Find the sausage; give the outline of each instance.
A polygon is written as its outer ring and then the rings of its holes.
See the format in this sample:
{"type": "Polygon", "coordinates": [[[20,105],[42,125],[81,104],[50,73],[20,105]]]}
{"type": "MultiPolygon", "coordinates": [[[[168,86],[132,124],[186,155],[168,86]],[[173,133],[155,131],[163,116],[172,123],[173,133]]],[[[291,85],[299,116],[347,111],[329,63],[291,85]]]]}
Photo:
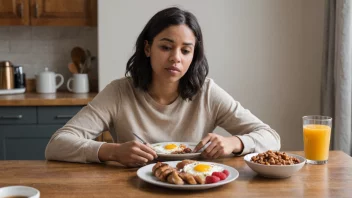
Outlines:
{"type": "Polygon", "coordinates": [[[205,184],[205,177],[202,177],[198,175],[195,175],[193,176],[195,180],[196,180],[198,184],[205,184]]]}
{"type": "Polygon", "coordinates": [[[166,163],[158,162],[153,166],[152,171],[154,175],[156,170],[157,169],[162,165],[166,163]]]}
{"type": "Polygon", "coordinates": [[[194,176],[190,174],[185,172],[182,172],[177,175],[179,175],[181,179],[183,179],[186,183],[194,185],[197,184],[197,183],[194,177],[192,177],[194,176]]]}
{"type": "Polygon", "coordinates": [[[158,168],[156,169],[155,174],[155,175],[158,179],[164,170],[165,171],[167,169],[171,168],[168,164],[164,164],[162,165],[158,168]]]}
{"type": "Polygon", "coordinates": [[[174,171],[167,177],[167,182],[173,184],[179,185],[183,185],[184,183],[184,182],[178,175],[177,171],[176,170],[172,170],[174,171]]]}
{"type": "Polygon", "coordinates": [[[184,160],[180,162],[176,165],[176,166],[178,170],[185,168],[183,167],[186,166],[188,164],[190,164],[196,161],[192,160],[184,160]]]}
{"type": "Polygon", "coordinates": [[[174,170],[176,169],[170,167],[170,168],[167,169],[163,171],[160,175],[159,179],[164,182],[168,181],[167,180],[167,178],[173,171],[174,170]]]}

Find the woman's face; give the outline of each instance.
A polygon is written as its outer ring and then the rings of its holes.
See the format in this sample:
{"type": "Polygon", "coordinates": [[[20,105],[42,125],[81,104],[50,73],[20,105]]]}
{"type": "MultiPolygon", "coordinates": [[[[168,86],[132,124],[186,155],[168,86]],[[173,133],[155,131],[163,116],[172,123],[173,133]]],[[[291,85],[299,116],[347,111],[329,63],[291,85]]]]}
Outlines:
{"type": "Polygon", "coordinates": [[[153,72],[152,73],[153,81],[155,80],[160,82],[171,83],[178,82],[182,76],[186,73],[192,61],[194,52],[195,44],[195,37],[192,31],[188,26],[184,25],[175,25],[167,28],[154,37],[152,45],[146,42],[145,47],[145,53],[147,57],[150,57],[151,64],[153,72]]]}

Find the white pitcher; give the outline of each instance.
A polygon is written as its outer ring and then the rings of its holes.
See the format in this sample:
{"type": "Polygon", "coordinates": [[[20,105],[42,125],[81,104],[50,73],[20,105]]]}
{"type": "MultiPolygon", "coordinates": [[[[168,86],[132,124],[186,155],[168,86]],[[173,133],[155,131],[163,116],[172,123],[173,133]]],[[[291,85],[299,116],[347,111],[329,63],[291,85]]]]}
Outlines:
{"type": "Polygon", "coordinates": [[[37,75],[36,76],[36,91],[39,93],[56,93],[57,88],[58,88],[62,85],[64,81],[64,77],[60,74],[55,74],[54,72],[48,71],[48,69],[46,66],[45,70],[37,75]],[[57,76],[58,77],[61,79],[59,83],[57,85],[56,80],[57,76]]]}

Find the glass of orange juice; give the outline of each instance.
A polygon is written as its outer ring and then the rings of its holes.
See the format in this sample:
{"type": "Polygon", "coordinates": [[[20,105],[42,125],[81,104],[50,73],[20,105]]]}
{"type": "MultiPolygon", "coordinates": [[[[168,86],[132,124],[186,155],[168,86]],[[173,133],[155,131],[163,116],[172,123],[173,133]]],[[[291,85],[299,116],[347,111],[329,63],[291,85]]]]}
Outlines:
{"type": "Polygon", "coordinates": [[[309,116],[303,116],[303,130],[304,150],[306,159],[308,164],[326,164],[328,160],[329,154],[330,141],[332,122],[332,118],[327,116],[313,115],[309,116]]]}

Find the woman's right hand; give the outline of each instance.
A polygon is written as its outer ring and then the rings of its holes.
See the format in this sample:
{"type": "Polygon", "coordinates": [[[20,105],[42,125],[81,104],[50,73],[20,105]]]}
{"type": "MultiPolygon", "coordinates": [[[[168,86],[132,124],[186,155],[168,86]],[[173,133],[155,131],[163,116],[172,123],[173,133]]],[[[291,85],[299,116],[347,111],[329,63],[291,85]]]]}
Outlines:
{"type": "Polygon", "coordinates": [[[144,144],[137,141],[128,141],[130,142],[122,143],[123,144],[107,143],[103,144],[100,148],[98,154],[100,161],[116,161],[126,166],[131,167],[136,167],[141,166],[145,164],[150,161],[154,160],[157,156],[156,152],[149,146],[144,144]]]}

